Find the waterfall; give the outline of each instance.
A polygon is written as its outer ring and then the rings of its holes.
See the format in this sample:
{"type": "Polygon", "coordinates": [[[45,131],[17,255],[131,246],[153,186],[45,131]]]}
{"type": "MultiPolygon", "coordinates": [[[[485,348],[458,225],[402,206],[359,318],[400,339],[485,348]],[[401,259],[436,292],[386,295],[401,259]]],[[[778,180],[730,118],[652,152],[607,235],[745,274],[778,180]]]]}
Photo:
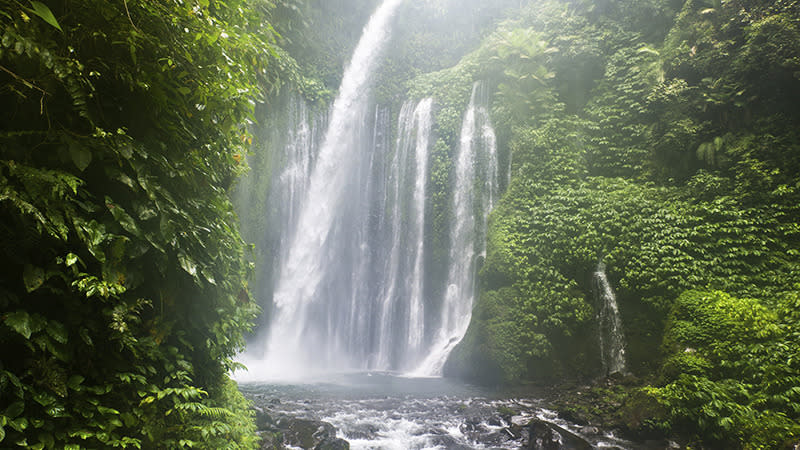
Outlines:
{"type": "Polygon", "coordinates": [[[370,174],[381,169],[381,163],[371,156],[389,132],[381,123],[386,113],[376,110],[372,116],[369,104],[369,86],[381,53],[390,35],[391,21],[402,0],[385,0],[371,17],[344,73],[338,95],[333,104],[327,129],[311,170],[281,262],[272,297],[274,308],[266,348],[261,352],[249,352],[240,358],[251,367],[251,377],[285,377],[305,373],[316,367],[347,367],[359,364],[366,355],[349,353],[348,347],[367,348],[363,341],[369,341],[369,330],[357,330],[348,334],[347,328],[375,321],[361,317],[362,313],[351,307],[353,286],[366,280],[355,280],[371,267],[358,266],[359,250],[365,251],[364,242],[372,231],[369,224],[371,196],[378,194],[381,187],[370,174]]]}
{"type": "Polygon", "coordinates": [[[447,285],[443,298],[425,299],[426,293],[437,291],[425,273],[427,213],[434,99],[404,102],[393,128],[390,109],[370,103],[369,89],[381,51],[389,37],[390,21],[402,0],[385,0],[369,21],[344,76],[339,93],[328,115],[312,114],[301,99],[289,101],[282,158],[275,168],[268,208],[275,210],[268,223],[281,229],[277,234],[269,231],[273,243],[265,246],[274,259],[274,273],[263,267],[260,274],[273,280],[259,298],[267,305],[266,325],[240,358],[250,372],[236,375],[240,382],[311,377],[332,372],[374,370],[412,372],[421,375],[438,375],[451,348],[462,338],[470,321],[478,260],[484,255],[487,218],[497,196],[498,176],[496,139],[488,115],[488,91],[476,82],[463,121],[461,135],[454,162],[447,285]],[[318,131],[327,126],[324,136],[318,131]]]}
{"type": "Polygon", "coordinates": [[[603,372],[604,376],[616,373],[625,373],[626,367],[623,329],[615,294],[607,278],[605,265],[601,260],[593,276],[593,288],[596,304],[598,327],[598,336],[603,372]]]}
{"type": "Polygon", "coordinates": [[[415,375],[440,375],[448,354],[463,337],[469,325],[476,289],[475,284],[478,256],[485,256],[485,235],[488,216],[496,199],[498,174],[496,137],[489,118],[488,107],[488,93],[482,83],[475,83],[467,110],[463,119],[459,146],[455,164],[455,183],[453,195],[449,259],[450,263],[445,294],[442,307],[439,329],[430,352],[414,372],[415,375]],[[476,193],[476,185],[481,187],[476,193]]]}
{"type": "Polygon", "coordinates": [[[424,99],[415,106],[410,102],[405,102],[401,110],[398,122],[398,135],[389,178],[392,210],[388,225],[392,231],[391,246],[387,260],[386,276],[382,283],[380,329],[377,361],[372,367],[386,369],[405,365],[392,363],[399,359],[406,363],[415,359],[420,351],[424,332],[423,271],[424,253],[425,197],[428,173],[429,142],[432,120],[432,99],[424,99]],[[414,173],[408,171],[412,164],[415,168],[414,173]],[[414,187],[409,196],[409,186],[414,187]]]}

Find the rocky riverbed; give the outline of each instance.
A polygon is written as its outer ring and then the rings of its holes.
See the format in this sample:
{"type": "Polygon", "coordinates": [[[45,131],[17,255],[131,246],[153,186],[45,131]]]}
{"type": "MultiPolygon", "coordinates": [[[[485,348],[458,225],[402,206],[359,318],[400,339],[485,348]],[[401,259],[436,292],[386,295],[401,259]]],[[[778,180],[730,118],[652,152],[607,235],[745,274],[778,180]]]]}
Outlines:
{"type": "Polygon", "coordinates": [[[257,405],[259,430],[263,438],[263,449],[297,448],[326,450],[361,449],[411,450],[416,449],[589,449],[593,448],[630,449],[656,449],[677,448],[676,444],[665,440],[633,441],[621,438],[614,432],[597,426],[590,420],[569,421],[548,407],[548,400],[497,393],[440,379],[418,379],[398,377],[390,374],[351,374],[320,382],[289,384],[242,384],[241,389],[257,405]]]}

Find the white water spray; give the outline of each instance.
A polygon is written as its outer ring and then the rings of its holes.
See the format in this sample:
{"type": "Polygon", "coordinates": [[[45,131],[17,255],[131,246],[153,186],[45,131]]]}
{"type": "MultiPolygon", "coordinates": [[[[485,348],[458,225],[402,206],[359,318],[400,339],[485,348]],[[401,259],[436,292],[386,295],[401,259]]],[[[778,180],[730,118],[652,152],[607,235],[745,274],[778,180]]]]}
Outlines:
{"type": "Polygon", "coordinates": [[[441,323],[430,353],[412,374],[416,376],[439,376],[450,351],[462,340],[470,322],[475,293],[475,281],[477,256],[485,256],[485,234],[487,219],[497,195],[497,157],[496,138],[488,114],[488,95],[481,83],[475,83],[468,108],[463,119],[458,152],[455,164],[455,184],[453,198],[453,217],[450,236],[451,243],[449,257],[450,264],[447,281],[447,286],[441,314],[441,323]],[[483,187],[477,193],[474,188],[479,180],[483,180],[483,187]]]}
{"type": "Polygon", "coordinates": [[[311,175],[309,184],[274,292],[273,302],[277,310],[272,322],[266,353],[261,355],[244,355],[243,361],[250,366],[251,373],[258,377],[283,377],[306,372],[320,362],[315,348],[325,342],[327,349],[344,344],[337,342],[326,342],[332,336],[313,333],[317,331],[303,326],[312,306],[318,299],[325,271],[323,266],[336,262],[328,260],[331,254],[327,241],[343,208],[344,196],[360,155],[355,153],[363,147],[358,145],[368,106],[369,85],[379,57],[389,38],[391,21],[402,0],[385,0],[370,19],[356,48],[350,63],[344,73],[338,96],[334,102],[329,125],[311,175]]]}

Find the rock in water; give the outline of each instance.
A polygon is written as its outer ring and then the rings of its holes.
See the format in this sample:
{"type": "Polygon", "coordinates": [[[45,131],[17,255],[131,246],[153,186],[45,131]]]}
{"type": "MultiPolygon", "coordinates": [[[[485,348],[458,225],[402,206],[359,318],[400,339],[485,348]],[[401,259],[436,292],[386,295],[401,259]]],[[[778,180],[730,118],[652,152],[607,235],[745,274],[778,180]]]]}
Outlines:
{"type": "Polygon", "coordinates": [[[527,428],[529,435],[527,445],[523,447],[528,450],[590,450],[593,448],[590,443],[578,436],[554,424],[537,419],[528,422],[527,428]]]}

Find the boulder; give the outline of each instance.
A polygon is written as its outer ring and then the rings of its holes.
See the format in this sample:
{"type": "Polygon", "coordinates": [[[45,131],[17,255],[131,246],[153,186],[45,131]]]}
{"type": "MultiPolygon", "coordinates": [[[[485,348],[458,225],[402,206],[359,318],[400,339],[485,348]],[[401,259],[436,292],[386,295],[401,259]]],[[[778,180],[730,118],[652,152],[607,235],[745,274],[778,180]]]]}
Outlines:
{"type": "Polygon", "coordinates": [[[337,438],[329,439],[324,441],[315,447],[314,450],[349,450],[350,448],[349,442],[343,439],[337,438]]]}
{"type": "Polygon", "coordinates": [[[304,449],[314,449],[322,443],[336,439],[336,432],[334,427],[330,424],[326,422],[316,420],[284,417],[278,423],[280,427],[284,430],[284,443],[291,446],[300,447],[304,449]]]}
{"type": "Polygon", "coordinates": [[[258,431],[257,433],[261,439],[260,443],[259,450],[285,450],[286,447],[283,444],[283,436],[279,433],[268,431],[258,431]]]}
{"type": "Polygon", "coordinates": [[[523,448],[530,450],[590,450],[593,448],[591,444],[577,435],[554,424],[538,419],[532,419],[526,427],[528,436],[526,445],[523,448]]]}

